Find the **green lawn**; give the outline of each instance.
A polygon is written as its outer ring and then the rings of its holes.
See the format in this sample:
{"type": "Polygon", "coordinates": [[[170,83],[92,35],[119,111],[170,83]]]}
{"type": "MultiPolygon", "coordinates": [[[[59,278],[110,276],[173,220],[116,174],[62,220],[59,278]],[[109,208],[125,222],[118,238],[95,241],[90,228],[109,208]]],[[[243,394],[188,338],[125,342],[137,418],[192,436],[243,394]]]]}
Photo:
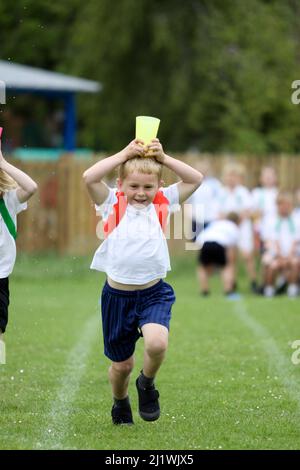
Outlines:
{"type": "MultiPolygon", "coordinates": [[[[190,449],[300,449],[300,367],[291,362],[292,352],[291,343],[300,338],[300,302],[282,297],[270,300],[248,295],[242,281],[243,299],[235,302],[223,299],[217,278],[213,283],[214,296],[204,299],[199,297],[194,272],[194,253],[188,253],[184,260],[173,261],[173,270],[168,279],[175,289],[177,296],[171,324],[170,345],[166,361],[157,379],[157,385],[160,391],[162,414],[160,421],[152,423],[142,422],[137,413],[137,399],[133,380],[129,388],[134,411],[135,427],[113,427],[110,417],[111,399],[107,376],[108,361],[103,354],[98,300],[104,276],[89,269],[90,259],[45,257],[41,258],[19,257],[11,283],[10,324],[6,335],[7,353],[7,366],[0,366],[0,449],[190,449]]],[[[137,375],[142,363],[142,339],[137,346],[137,360],[133,378],[137,375]]]]}

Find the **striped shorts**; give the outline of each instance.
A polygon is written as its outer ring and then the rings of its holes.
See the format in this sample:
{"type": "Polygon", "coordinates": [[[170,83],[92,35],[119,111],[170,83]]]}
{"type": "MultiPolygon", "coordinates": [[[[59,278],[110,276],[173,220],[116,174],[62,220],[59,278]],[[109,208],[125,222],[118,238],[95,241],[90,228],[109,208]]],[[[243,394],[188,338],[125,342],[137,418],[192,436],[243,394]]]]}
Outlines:
{"type": "Polygon", "coordinates": [[[9,279],[8,277],[6,278],[1,278],[0,281],[0,328],[4,334],[8,321],[8,317],[9,295],[9,279]]]}
{"type": "Polygon", "coordinates": [[[141,335],[141,327],[148,323],[155,323],[163,325],[169,329],[169,324],[171,316],[171,308],[175,300],[175,295],[172,287],[167,283],[161,280],[156,284],[148,288],[142,290],[126,291],[113,288],[106,282],[103,288],[101,299],[102,323],[104,343],[104,354],[110,359],[115,362],[120,362],[125,360],[133,355],[135,348],[135,344],[141,335]]]}

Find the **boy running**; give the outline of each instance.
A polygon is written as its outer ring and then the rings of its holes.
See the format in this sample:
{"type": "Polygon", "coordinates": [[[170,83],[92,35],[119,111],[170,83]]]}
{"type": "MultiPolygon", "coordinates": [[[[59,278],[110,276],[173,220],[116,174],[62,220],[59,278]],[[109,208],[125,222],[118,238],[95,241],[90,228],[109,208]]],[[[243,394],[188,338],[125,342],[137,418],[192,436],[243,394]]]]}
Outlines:
{"type": "Polygon", "coordinates": [[[168,343],[168,332],[172,306],[175,301],[173,288],[163,280],[170,269],[169,253],[164,231],[170,215],[176,206],[186,200],[200,185],[203,178],[202,174],[188,165],[165,154],[159,139],[155,139],[145,148],[142,141],[135,139],[128,146],[118,153],[98,162],[86,171],[83,176],[89,193],[103,217],[105,239],[94,255],[91,268],[106,272],[107,278],[101,295],[102,322],[105,354],[112,362],[108,372],[113,394],[112,420],[114,424],[134,424],[128,394],[129,377],[134,365],[134,357],[135,343],[140,336],[144,337],[144,359],[143,368],[136,382],[139,400],[139,414],[145,421],[154,421],[160,417],[159,394],[154,385],[154,380],[165,356],[168,343]],[[161,171],[163,166],[175,172],[181,181],[162,189],[161,171]],[[117,181],[117,188],[111,189],[101,180],[112,171],[119,166],[119,177],[117,181]]]}

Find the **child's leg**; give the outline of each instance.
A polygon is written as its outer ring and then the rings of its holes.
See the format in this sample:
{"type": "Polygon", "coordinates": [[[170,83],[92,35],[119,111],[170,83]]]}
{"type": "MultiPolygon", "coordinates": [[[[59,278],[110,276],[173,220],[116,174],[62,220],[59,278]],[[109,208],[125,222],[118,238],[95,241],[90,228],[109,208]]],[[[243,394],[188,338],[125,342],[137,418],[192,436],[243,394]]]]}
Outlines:
{"type": "Polygon", "coordinates": [[[222,269],[221,274],[223,285],[224,292],[227,293],[231,292],[236,289],[235,288],[235,273],[236,253],[236,249],[233,247],[228,247],[226,250],[226,264],[224,268],[222,269]]]}
{"type": "Polygon", "coordinates": [[[128,386],[131,372],[134,366],[134,356],[129,357],[131,358],[121,362],[112,362],[112,363],[109,369],[109,379],[111,384],[113,397],[118,400],[122,400],[128,396],[128,386]]]}
{"type": "Polygon", "coordinates": [[[274,286],[276,276],[278,272],[281,267],[279,261],[277,260],[273,260],[270,264],[266,265],[266,272],[265,270],[266,276],[266,280],[265,284],[270,286],[274,286]]]}
{"type": "Polygon", "coordinates": [[[109,369],[109,379],[112,387],[112,391],[114,403],[111,411],[112,421],[114,425],[132,425],[133,421],[132,412],[128,395],[128,387],[130,375],[134,365],[134,358],[132,355],[130,358],[124,361],[120,362],[112,362],[112,363],[109,369]]]}
{"type": "Polygon", "coordinates": [[[288,273],[288,283],[291,284],[297,284],[299,275],[299,263],[298,258],[294,257],[290,257],[287,261],[288,273]]]}
{"type": "Polygon", "coordinates": [[[244,220],[240,226],[240,234],[239,249],[243,260],[245,264],[246,270],[253,289],[254,291],[256,280],[256,272],[254,258],[254,242],[252,224],[250,220],[244,220]]]}
{"type": "Polygon", "coordinates": [[[153,323],[149,323],[142,326],[142,330],[143,334],[145,347],[144,348],[144,356],[143,373],[146,377],[150,378],[154,378],[164,359],[168,344],[168,329],[164,326],[159,324],[153,323]]]}
{"type": "Polygon", "coordinates": [[[233,291],[235,282],[234,281],[234,269],[232,265],[228,264],[222,269],[221,274],[222,279],[223,283],[223,288],[225,293],[228,293],[233,291]]]}
{"type": "Polygon", "coordinates": [[[173,289],[167,282],[161,281],[154,286],[139,293],[139,307],[138,311],[139,319],[139,327],[141,328],[144,339],[144,360],[143,369],[136,381],[139,403],[139,413],[142,418],[147,421],[153,421],[159,418],[160,414],[159,397],[159,392],[155,389],[154,380],[156,375],[164,359],[168,344],[168,332],[171,315],[171,308],[175,301],[175,294],[173,289]]]}
{"type": "Polygon", "coordinates": [[[255,260],[254,253],[253,251],[249,252],[242,251],[241,254],[243,259],[245,263],[247,273],[250,280],[252,282],[256,281],[256,277],[255,260]]]}
{"type": "Polygon", "coordinates": [[[208,293],[209,291],[209,276],[212,272],[212,267],[206,267],[199,265],[197,271],[199,283],[199,288],[202,293],[208,293]]]}
{"type": "Polygon", "coordinates": [[[280,262],[278,259],[274,259],[265,257],[264,266],[265,266],[265,270],[264,295],[267,297],[271,297],[275,294],[275,290],[274,286],[276,277],[279,272],[281,268],[280,262]]]}
{"type": "Polygon", "coordinates": [[[139,399],[139,413],[142,418],[147,421],[153,421],[158,419],[160,415],[159,397],[159,393],[155,388],[154,383],[154,379],[164,359],[168,344],[168,328],[160,324],[154,323],[148,323],[143,325],[141,329],[143,333],[145,346],[144,351],[144,360],[143,369],[136,381],[136,385],[139,399]]]}
{"type": "Polygon", "coordinates": [[[299,291],[298,283],[299,273],[299,262],[297,257],[289,257],[287,260],[287,272],[288,286],[287,293],[289,297],[295,297],[298,295],[299,291]]]}

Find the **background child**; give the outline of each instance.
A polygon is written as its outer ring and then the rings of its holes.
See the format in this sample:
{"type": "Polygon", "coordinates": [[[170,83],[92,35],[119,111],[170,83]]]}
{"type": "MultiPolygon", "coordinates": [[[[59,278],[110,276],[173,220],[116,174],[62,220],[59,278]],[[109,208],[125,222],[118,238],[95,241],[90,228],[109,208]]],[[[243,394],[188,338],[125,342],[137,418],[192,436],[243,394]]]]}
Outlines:
{"type": "Polygon", "coordinates": [[[241,164],[232,163],[225,166],[223,173],[223,177],[224,187],[220,193],[219,204],[219,213],[222,218],[229,212],[235,212],[239,215],[241,222],[239,226],[240,235],[238,247],[246,266],[246,268],[250,282],[250,286],[253,292],[257,290],[255,265],[254,260],[254,242],[252,224],[251,222],[252,200],[251,194],[247,187],[242,184],[244,173],[244,168],[241,164]]]}
{"type": "Polygon", "coordinates": [[[134,357],[135,343],[142,333],[144,340],[144,362],[142,371],[136,382],[139,399],[139,414],[145,421],[153,421],[160,417],[159,394],[154,385],[154,379],[164,358],[168,343],[168,331],[172,305],[176,299],[171,286],[162,280],[170,269],[169,254],[166,240],[163,232],[173,207],[187,199],[201,184],[202,174],[184,163],[166,155],[158,139],[154,139],[145,149],[141,140],[134,140],[122,151],[97,163],[83,174],[90,195],[99,208],[103,218],[106,239],[96,251],[91,268],[106,272],[107,278],[101,297],[102,321],[105,351],[105,355],[112,360],[109,375],[114,402],[112,409],[112,419],[114,424],[133,424],[132,413],[128,396],[128,387],[130,375],[134,365],[134,357]],[[181,181],[166,188],[161,188],[162,184],[161,175],[162,165],[172,170],[180,177],[181,181]],[[101,179],[113,170],[120,166],[117,188],[111,189],[101,179]],[[148,155],[155,158],[142,158],[148,155]]]}
{"type": "Polygon", "coordinates": [[[212,222],[197,238],[197,243],[202,246],[199,253],[199,262],[198,275],[200,284],[200,288],[204,296],[209,295],[209,277],[213,272],[214,268],[221,268],[221,273],[225,295],[234,297],[235,273],[234,264],[235,252],[239,239],[239,215],[231,211],[226,217],[226,219],[212,222]]]}
{"type": "Polygon", "coordinates": [[[295,192],[295,204],[293,214],[296,218],[300,225],[300,188],[298,188],[295,192]]]}
{"type": "Polygon", "coordinates": [[[186,202],[185,207],[185,215],[187,219],[187,222],[190,226],[190,230],[188,230],[189,238],[195,241],[202,229],[207,227],[212,222],[218,218],[218,213],[219,207],[218,203],[222,187],[221,183],[213,174],[212,168],[209,160],[205,160],[196,164],[194,167],[202,173],[205,177],[201,185],[186,202]]]}
{"type": "Polygon", "coordinates": [[[13,269],[16,257],[16,246],[15,242],[17,222],[17,214],[27,208],[26,201],[34,194],[37,189],[37,184],[26,174],[5,160],[1,151],[1,139],[0,141],[0,203],[1,207],[0,216],[0,363],[5,363],[5,346],[3,337],[8,321],[9,291],[9,277],[13,269]]]}
{"type": "Polygon", "coordinates": [[[299,254],[300,232],[299,222],[293,213],[293,194],[287,191],[283,191],[278,194],[277,201],[278,215],[267,218],[263,226],[262,233],[265,248],[265,252],[262,258],[262,262],[264,267],[265,284],[264,293],[265,297],[272,297],[275,293],[274,285],[278,274],[283,273],[288,282],[288,288],[287,292],[289,297],[294,297],[298,295],[299,288],[297,284],[299,276],[299,254]]]}
{"type": "Polygon", "coordinates": [[[254,233],[256,242],[256,246],[259,252],[261,248],[261,228],[267,218],[276,215],[277,211],[276,199],[278,194],[277,181],[277,176],[274,168],[270,167],[263,167],[261,171],[260,178],[261,186],[253,189],[252,192],[253,205],[254,233]]]}

